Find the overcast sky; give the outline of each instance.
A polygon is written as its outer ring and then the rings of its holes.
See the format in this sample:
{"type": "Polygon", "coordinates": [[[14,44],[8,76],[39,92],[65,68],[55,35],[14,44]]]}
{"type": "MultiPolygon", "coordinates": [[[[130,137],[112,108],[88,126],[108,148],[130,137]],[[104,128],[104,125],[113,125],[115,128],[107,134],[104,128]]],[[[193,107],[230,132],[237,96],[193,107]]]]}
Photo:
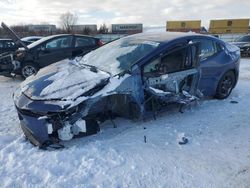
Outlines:
{"type": "Polygon", "coordinates": [[[210,19],[230,18],[250,18],[250,0],[172,0],[0,0],[0,5],[1,9],[0,14],[1,21],[3,21],[10,25],[23,23],[24,24],[32,24],[49,23],[59,25],[59,15],[68,11],[78,15],[78,24],[101,24],[105,22],[106,24],[117,23],[142,23],[146,26],[164,26],[167,20],[184,20],[195,19],[202,20],[202,24],[207,27],[210,19]]]}

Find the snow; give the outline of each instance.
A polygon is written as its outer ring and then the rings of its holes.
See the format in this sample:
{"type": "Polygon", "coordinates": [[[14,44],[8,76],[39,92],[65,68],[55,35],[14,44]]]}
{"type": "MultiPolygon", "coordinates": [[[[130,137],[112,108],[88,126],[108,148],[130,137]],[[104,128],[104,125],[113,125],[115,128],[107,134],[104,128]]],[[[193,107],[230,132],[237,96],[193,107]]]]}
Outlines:
{"type": "Polygon", "coordinates": [[[156,120],[150,117],[145,122],[134,122],[124,119],[115,119],[116,129],[109,120],[101,125],[101,132],[95,135],[71,140],[63,143],[67,148],[55,151],[46,151],[40,150],[26,141],[21,131],[12,100],[12,93],[21,82],[21,79],[15,79],[0,77],[0,95],[1,99],[0,114],[0,187],[123,187],[210,187],[234,187],[245,188],[250,186],[250,109],[250,59],[242,59],[239,83],[228,99],[224,100],[207,99],[181,114],[175,106],[170,106],[167,112],[159,114],[156,120]],[[181,134],[188,138],[188,143],[180,146],[177,141],[181,134]],[[230,103],[235,100],[239,103],[230,103]]]}
{"type": "Polygon", "coordinates": [[[107,73],[99,70],[96,72],[92,72],[88,66],[82,66],[81,69],[76,61],[63,60],[65,61],[58,63],[53,65],[53,69],[57,69],[57,71],[46,79],[44,81],[51,82],[39,92],[39,95],[35,95],[33,89],[32,80],[33,82],[33,77],[38,78],[42,77],[46,71],[47,67],[38,72],[38,74],[29,78],[21,84],[21,89],[23,92],[27,90],[31,90],[32,96],[29,96],[34,100],[38,99],[39,100],[54,99],[73,100],[93,88],[102,81],[109,78],[111,76],[107,73]]]}
{"type": "Polygon", "coordinates": [[[64,95],[63,99],[70,100],[77,98],[79,96],[87,91],[88,91],[94,87],[102,81],[110,77],[110,75],[102,71],[95,72],[91,72],[88,67],[83,68],[79,69],[79,67],[75,66],[71,66],[70,70],[66,68],[62,66],[61,65],[58,72],[47,79],[47,80],[52,81],[52,83],[43,89],[41,93],[40,93],[42,98],[60,98],[64,95]]]}

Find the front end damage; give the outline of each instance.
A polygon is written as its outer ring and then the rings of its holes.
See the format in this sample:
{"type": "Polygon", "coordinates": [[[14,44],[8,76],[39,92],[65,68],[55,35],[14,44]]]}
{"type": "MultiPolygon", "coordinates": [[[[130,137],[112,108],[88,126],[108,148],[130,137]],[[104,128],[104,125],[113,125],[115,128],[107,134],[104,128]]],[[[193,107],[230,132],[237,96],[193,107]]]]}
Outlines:
{"type": "Polygon", "coordinates": [[[87,117],[79,117],[79,112],[72,110],[71,112],[70,110],[63,112],[58,112],[54,114],[38,114],[40,113],[35,114],[28,110],[20,110],[17,106],[18,115],[21,125],[21,127],[25,135],[31,142],[33,144],[42,148],[44,148],[52,144],[57,144],[60,140],[65,141],[72,139],[73,137],[82,136],[93,134],[98,132],[99,128],[97,121],[87,117]]]}
{"type": "Polygon", "coordinates": [[[34,100],[19,90],[14,95],[14,99],[19,119],[21,123],[21,127],[25,135],[34,145],[44,148],[52,144],[56,144],[61,141],[66,141],[76,137],[84,136],[94,134],[99,131],[99,123],[108,119],[112,119],[118,116],[134,119],[140,118],[142,110],[138,104],[137,96],[132,94],[134,87],[132,75],[126,75],[119,78],[118,76],[105,80],[102,84],[98,84],[93,88],[84,93],[84,94],[73,100],[34,100]]]}

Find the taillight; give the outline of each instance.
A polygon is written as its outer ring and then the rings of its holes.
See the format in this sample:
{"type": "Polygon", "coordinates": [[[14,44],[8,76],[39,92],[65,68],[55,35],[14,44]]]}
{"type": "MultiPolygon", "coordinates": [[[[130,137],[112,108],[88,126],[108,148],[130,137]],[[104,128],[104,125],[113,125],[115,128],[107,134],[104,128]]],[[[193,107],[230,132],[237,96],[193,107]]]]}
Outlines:
{"type": "Polygon", "coordinates": [[[105,44],[100,40],[98,40],[98,45],[101,46],[105,44]]]}

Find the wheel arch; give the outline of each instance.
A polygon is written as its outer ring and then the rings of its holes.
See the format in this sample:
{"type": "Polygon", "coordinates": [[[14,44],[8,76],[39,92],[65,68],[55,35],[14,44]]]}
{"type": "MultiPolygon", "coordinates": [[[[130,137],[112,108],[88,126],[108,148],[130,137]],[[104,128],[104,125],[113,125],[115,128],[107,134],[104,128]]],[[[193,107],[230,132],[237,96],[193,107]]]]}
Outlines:
{"type": "Polygon", "coordinates": [[[214,97],[218,99],[224,99],[228,97],[235,86],[236,86],[237,78],[236,76],[237,74],[235,69],[229,69],[225,71],[219,79],[216,85],[216,89],[215,92],[214,97]],[[231,73],[229,72],[233,73],[234,77],[234,84],[231,89],[230,93],[225,97],[221,97],[220,95],[222,95],[218,93],[218,89],[221,81],[224,76],[229,73],[231,73]]]}
{"type": "Polygon", "coordinates": [[[98,118],[98,116],[110,116],[108,115],[114,116],[112,115],[117,116],[135,120],[141,118],[142,113],[142,109],[140,104],[135,99],[131,94],[121,93],[117,93],[119,94],[112,94],[101,98],[93,103],[92,104],[89,109],[87,115],[88,116],[94,117],[98,118]]]}

